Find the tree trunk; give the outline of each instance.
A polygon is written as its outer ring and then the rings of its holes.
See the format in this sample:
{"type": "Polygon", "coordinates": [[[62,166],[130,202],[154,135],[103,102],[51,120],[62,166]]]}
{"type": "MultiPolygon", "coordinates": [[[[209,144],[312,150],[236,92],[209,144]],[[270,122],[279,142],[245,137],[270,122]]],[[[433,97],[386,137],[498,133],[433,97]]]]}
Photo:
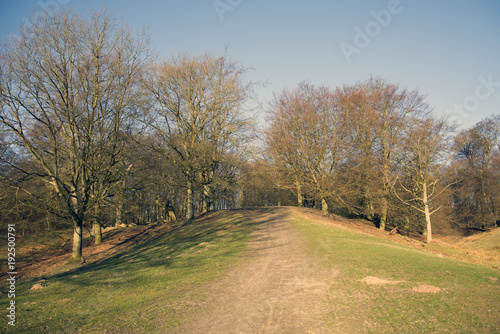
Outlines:
{"type": "Polygon", "coordinates": [[[72,255],[71,260],[78,260],[82,258],[82,244],[83,221],[79,220],[75,222],[75,223],[73,239],[73,244],[72,255]]]}
{"type": "Polygon", "coordinates": [[[388,203],[387,198],[383,197],[382,199],[381,210],[380,220],[379,229],[381,230],[385,230],[386,223],[387,221],[388,207],[388,203]]]}
{"type": "Polygon", "coordinates": [[[299,181],[297,179],[296,183],[297,197],[298,205],[299,207],[303,207],[303,198],[302,194],[301,185],[299,181]]]}
{"type": "Polygon", "coordinates": [[[96,219],[93,223],[93,227],[94,240],[95,244],[101,244],[102,242],[102,230],[100,222],[99,223],[96,219]]]}
{"type": "Polygon", "coordinates": [[[208,185],[204,185],[203,188],[203,198],[202,209],[202,213],[205,213],[209,211],[210,209],[210,199],[211,195],[210,192],[210,188],[208,185]]]}
{"type": "Polygon", "coordinates": [[[432,241],[432,236],[431,217],[429,207],[426,184],[424,184],[423,187],[423,195],[424,211],[426,223],[426,242],[428,243],[432,241]]]}
{"type": "Polygon", "coordinates": [[[363,184],[362,196],[364,203],[364,207],[363,212],[367,220],[373,221],[375,217],[373,202],[372,197],[370,194],[370,190],[368,185],[366,183],[364,186],[363,184]]]}
{"type": "Polygon", "coordinates": [[[116,208],[116,214],[115,227],[120,227],[120,226],[123,222],[123,205],[121,202],[116,208]]]}
{"type": "Polygon", "coordinates": [[[367,218],[369,221],[373,221],[375,219],[375,215],[373,203],[371,199],[369,199],[367,203],[367,218]]]}
{"type": "Polygon", "coordinates": [[[327,214],[328,214],[328,205],[325,199],[323,197],[321,200],[321,207],[322,213],[327,214]]]}
{"type": "Polygon", "coordinates": [[[177,219],[175,213],[174,209],[171,203],[169,202],[168,202],[165,208],[165,214],[167,222],[171,222],[176,220],[177,219]]]}
{"type": "Polygon", "coordinates": [[[122,216],[123,208],[123,203],[120,199],[120,201],[117,206],[116,211],[115,227],[119,227],[123,222],[123,214],[122,216]]]}
{"type": "Polygon", "coordinates": [[[424,211],[425,209],[426,227],[426,242],[429,243],[432,241],[432,231],[430,215],[428,205],[426,205],[424,211]]]}
{"type": "Polygon", "coordinates": [[[49,215],[48,213],[46,217],[47,231],[51,232],[49,231],[51,231],[51,225],[49,215]]]}
{"type": "Polygon", "coordinates": [[[204,195],[202,205],[202,211],[200,212],[205,213],[207,213],[209,211],[208,208],[209,204],[208,206],[208,201],[206,197],[204,195]]]}
{"type": "Polygon", "coordinates": [[[98,204],[95,208],[95,217],[94,217],[92,226],[94,239],[94,243],[97,244],[101,244],[102,242],[102,231],[101,224],[98,217],[99,217],[99,206],[98,204]]]}
{"type": "Polygon", "coordinates": [[[189,221],[190,220],[194,218],[194,207],[193,188],[192,190],[193,185],[192,181],[188,179],[187,184],[187,205],[186,212],[187,210],[186,217],[189,221]]]}
{"type": "Polygon", "coordinates": [[[118,201],[116,209],[116,214],[115,227],[119,227],[123,222],[124,203],[125,201],[125,194],[124,194],[126,186],[126,179],[128,174],[133,166],[133,164],[130,164],[126,170],[126,173],[120,185],[119,192],[117,197],[118,201]]]}

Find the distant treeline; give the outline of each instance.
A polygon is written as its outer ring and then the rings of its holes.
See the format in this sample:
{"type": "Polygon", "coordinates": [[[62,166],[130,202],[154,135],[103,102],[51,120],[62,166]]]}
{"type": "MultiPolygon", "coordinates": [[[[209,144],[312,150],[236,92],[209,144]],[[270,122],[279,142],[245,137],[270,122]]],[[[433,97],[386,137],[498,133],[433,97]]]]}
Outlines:
{"type": "Polygon", "coordinates": [[[460,131],[446,119],[437,119],[421,94],[415,90],[411,91],[377,78],[370,78],[355,85],[331,88],[302,81],[296,88],[276,94],[269,110],[269,123],[263,134],[265,148],[264,158],[246,166],[241,201],[245,206],[291,204],[290,193],[294,195],[294,205],[312,205],[324,211],[368,219],[376,223],[382,229],[387,227],[427,234],[427,240],[432,241],[432,222],[439,222],[441,226],[484,229],[498,226],[500,219],[500,115],[495,115],[480,122],[470,129],[460,131]]]}

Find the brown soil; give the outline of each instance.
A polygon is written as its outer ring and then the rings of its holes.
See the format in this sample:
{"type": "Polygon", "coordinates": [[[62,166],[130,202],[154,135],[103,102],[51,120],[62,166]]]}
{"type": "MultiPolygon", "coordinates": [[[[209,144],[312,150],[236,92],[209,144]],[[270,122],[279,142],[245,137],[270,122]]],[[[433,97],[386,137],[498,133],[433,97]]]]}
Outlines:
{"type": "Polygon", "coordinates": [[[415,286],[412,290],[415,292],[422,293],[437,293],[442,291],[442,289],[434,286],[428,285],[420,285],[416,287],[415,286]]]}
{"type": "Polygon", "coordinates": [[[379,278],[372,276],[368,276],[361,280],[361,281],[369,285],[379,285],[384,284],[395,285],[401,283],[401,281],[395,281],[387,280],[379,278]]]}

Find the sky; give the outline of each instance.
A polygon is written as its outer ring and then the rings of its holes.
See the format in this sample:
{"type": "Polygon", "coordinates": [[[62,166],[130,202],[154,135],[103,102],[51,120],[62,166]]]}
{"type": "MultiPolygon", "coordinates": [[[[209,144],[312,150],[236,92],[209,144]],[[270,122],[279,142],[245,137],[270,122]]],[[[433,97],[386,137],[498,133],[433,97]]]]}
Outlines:
{"type": "Polygon", "coordinates": [[[151,46],[162,59],[179,53],[223,55],[226,49],[230,58],[251,69],[246,75],[247,80],[268,83],[257,88],[256,93],[264,108],[273,96],[284,88],[292,88],[304,80],[333,87],[356,83],[375,75],[409,89],[418,89],[433,109],[437,117],[445,116],[467,128],[487,117],[500,113],[500,0],[354,0],[350,1],[330,0],[155,0],[0,0],[0,41],[6,41],[9,35],[18,32],[20,22],[29,22],[31,16],[43,11],[55,14],[57,9],[70,8],[86,16],[91,9],[98,10],[105,8],[121,21],[137,29],[147,27],[151,37],[151,46]]]}

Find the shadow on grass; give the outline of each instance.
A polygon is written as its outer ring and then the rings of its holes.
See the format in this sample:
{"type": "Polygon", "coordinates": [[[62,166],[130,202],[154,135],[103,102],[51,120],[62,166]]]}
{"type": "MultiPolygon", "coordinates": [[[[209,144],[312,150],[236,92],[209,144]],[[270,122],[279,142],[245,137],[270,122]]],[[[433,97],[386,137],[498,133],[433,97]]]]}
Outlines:
{"type": "MultiPolygon", "coordinates": [[[[41,282],[45,287],[57,283],[61,283],[68,289],[75,288],[98,289],[104,285],[120,289],[122,284],[132,284],[144,279],[156,269],[162,271],[176,270],[188,273],[189,270],[202,272],[206,266],[222,266],[227,258],[244,250],[251,231],[258,231],[261,224],[271,224],[271,228],[277,222],[287,219],[288,215],[285,211],[259,223],[245,217],[265,214],[275,212],[275,208],[253,208],[209,212],[170,230],[158,232],[161,227],[152,227],[126,241],[135,241],[136,245],[100,260],[82,265],[66,265],[58,269],[55,274],[47,273],[41,276],[22,279],[17,282],[17,292],[23,294],[36,283],[41,282]]],[[[1,293],[6,293],[8,286],[4,286],[1,293]]],[[[263,234],[257,238],[267,238],[263,234]]]]}
{"type": "MultiPolygon", "coordinates": [[[[266,209],[241,209],[221,212],[212,212],[202,215],[171,230],[149,236],[147,231],[135,241],[136,245],[125,251],[120,252],[103,259],[74,268],[69,268],[64,272],[51,275],[46,274],[42,277],[49,285],[58,282],[77,287],[93,288],[93,286],[131,284],[138,280],[144,280],[146,275],[151,275],[156,269],[166,271],[174,269],[182,271],[200,267],[200,270],[215,261],[213,265],[243,250],[246,244],[250,231],[258,229],[260,224],[245,218],[237,213],[257,210],[266,212],[266,209]]],[[[40,276],[23,282],[20,286],[20,292],[27,290],[35,283],[40,281],[40,276]]],[[[149,233],[155,234],[154,228],[149,233]]]]}

